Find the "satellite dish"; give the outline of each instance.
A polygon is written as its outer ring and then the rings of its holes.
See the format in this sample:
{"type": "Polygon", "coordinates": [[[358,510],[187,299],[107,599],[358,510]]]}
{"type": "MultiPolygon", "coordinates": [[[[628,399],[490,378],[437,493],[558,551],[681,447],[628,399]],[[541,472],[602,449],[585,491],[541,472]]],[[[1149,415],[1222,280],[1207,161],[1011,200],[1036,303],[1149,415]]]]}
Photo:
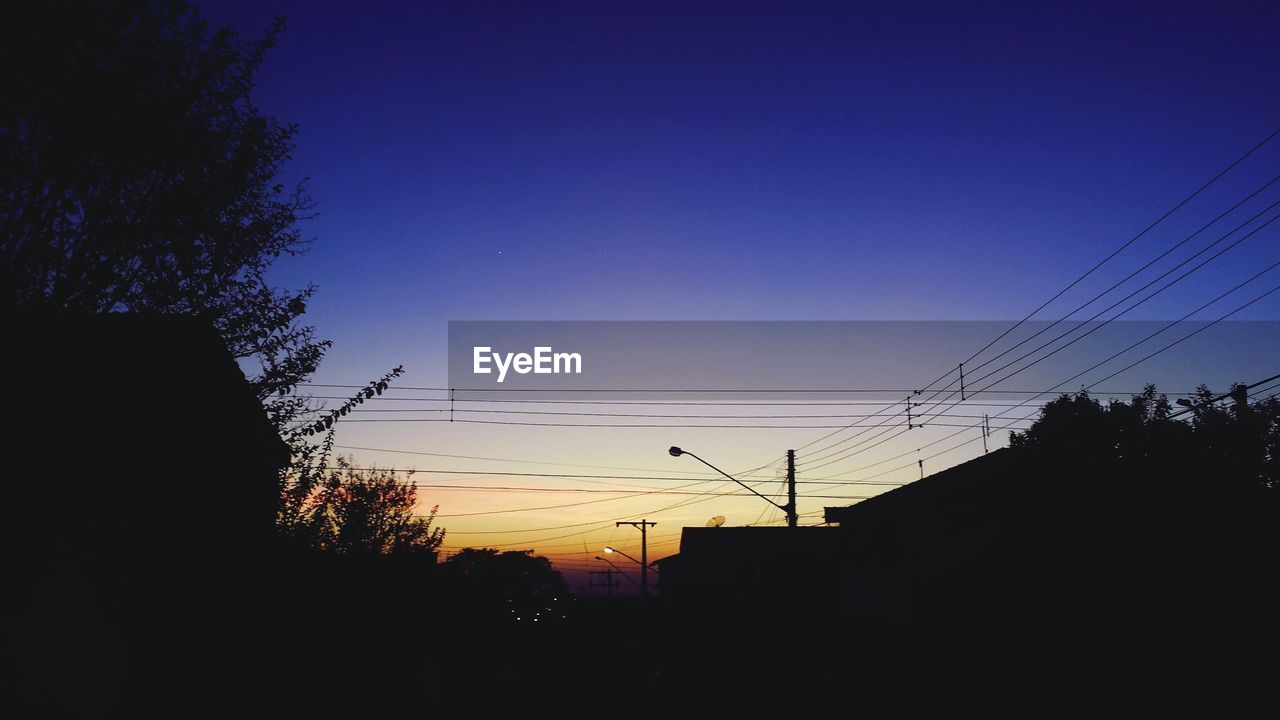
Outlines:
{"type": "Polygon", "coordinates": [[[723,516],[715,516],[708,520],[706,524],[707,527],[720,527],[724,525],[727,519],[723,516]]]}

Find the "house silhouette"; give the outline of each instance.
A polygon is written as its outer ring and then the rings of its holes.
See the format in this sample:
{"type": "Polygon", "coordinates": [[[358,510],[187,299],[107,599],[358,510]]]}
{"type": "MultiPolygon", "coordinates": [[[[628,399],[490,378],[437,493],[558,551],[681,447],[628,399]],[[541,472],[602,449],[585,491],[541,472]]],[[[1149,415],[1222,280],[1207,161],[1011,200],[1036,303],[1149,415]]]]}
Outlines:
{"type": "Polygon", "coordinates": [[[91,317],[24,315],[8,323],[11,343],[5,362],[10,380],[8,516],[0,528],[3,534],[6,697],[22,709],[48,715],[140,716],[172,712],[178,698],[216,704],[230,678],[253,663],[252,647],[268,621],[268,606],[256,596],[270,553],[280,470],[289,460],[288,449],[274,432],[248,382],[213,327],[196,319],[115,314],[91,317]]]}

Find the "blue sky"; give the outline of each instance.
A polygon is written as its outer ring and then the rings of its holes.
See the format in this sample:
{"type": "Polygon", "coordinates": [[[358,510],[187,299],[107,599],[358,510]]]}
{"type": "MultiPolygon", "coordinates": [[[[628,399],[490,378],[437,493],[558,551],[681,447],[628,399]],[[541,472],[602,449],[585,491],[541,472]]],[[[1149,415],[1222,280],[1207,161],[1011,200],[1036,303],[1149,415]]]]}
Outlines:
{"type": "MultiPolygon", "coordinates": [[[[596,319],[930,319],[1019,319],[1280,125],[1278,4],[1274,3],[777,3],[322,3],[255,0],[203,4],[210,19],[254,35],[282,14],[290,25],[261,71],[255,97],[264,110],[300,126],[289,178],[308,177],[321,215],[305,227],[316,243],[308,256],[279,264],[280,283],[321,288],[308,316],[335,345],[318,379],[359,384],[403,362],[408,385],[442,385],[447,320],[596,319]]],[[[1279,139],[1040,316],[1088,298],[1280,171],[1279,139]]],[[[1256,236],[1130,317],[1172,319],[1277,259],[1280,224],[1256,236]]],[[[353,443],[438,450],[508,447],[530,454],[553,450],[564,438],[397,430],[350,430],[353,443]]],[[[672,443],[645,435],[643,453],[618,437],[586,443],[601,461],[622,456],[640,467],[666,461],[645,453],[672,443]]],[[[1280,318],[1280,293],[1238,317],[1280,318]]],[[[726,437],[723,455],[744,445],[726,437]]],[[[1280,198],[1275,185],[1257,203],[1280,198]]]]}
{"type": "Polygon", "coordinates": [[[276,14],[289,17],[289,28],[262,71],[256,97],[265,110],[301,125],[291,176],[308,176],[322,215],[306,227],[317,242],[308,257],[280,265],[281,282],[320,284],[312,319],[338,343],[327,371],[367,376],[354,357],[409,363],[442,341],[446,319],[999,319],[1019,317],[1280,124],[1274,4],[1074,4],[1071,9],[1014,4],[964,8],[925,4],[882,9],[863,4],[639,3],[298,3],[257,0],[209,4],[205,14],[251,34],[276,14]]]}

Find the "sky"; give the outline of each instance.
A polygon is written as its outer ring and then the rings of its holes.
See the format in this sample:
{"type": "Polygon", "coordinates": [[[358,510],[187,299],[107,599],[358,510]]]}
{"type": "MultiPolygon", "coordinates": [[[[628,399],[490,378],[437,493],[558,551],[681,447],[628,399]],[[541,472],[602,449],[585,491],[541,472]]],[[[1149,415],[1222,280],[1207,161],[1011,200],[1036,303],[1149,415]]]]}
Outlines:
{"type": "MultiPolygon", "coordinates": [[[[308,255],[280,262],[273,277],[283,286],[319,285],[307,317],[334,345],[315,382],[359,385],[402,363],[402,387],[445,387],[447,322],[465,320],[1019,320],[1221,171],[1280,125],[1276,3],[892,3],[326,3],[256,0],[200,3],[207,17],[254,37],[280,14],[289,26],[260,71],[254,99],[265,112],[298,124],[297,148],[284,179],[307,178],[320,215],[302,228],[315,241],[308,255]]],[[[669,444],[694,446],[724,469],[774,477],[784,450],[815,440],[815,431],[442,426],[434,423],[339,423],[339,445],[397,451],[346,450],[360,463],[436,469],[573,472],[576,465],[645,469],[649,474],[706,479],[689,460],[666,455],[669,444]],[[406,453],[503,458],[490,461],[406,453]]],[[[587,479],[467,475],[469,484],[562,488],[565,493],[421,489],[424,502],[439,503],[449,548],[483,544],[534,547],[578,574],[606,542],[637,550],[639,534],[630,528],[531,530],[611,520],[692,499],[699,503],[658,513],[651,556],[674,553],[679,527],[724,514],[732,525],[752,522],[771,508],[754,498],[653,495],[540,511],[462,515],[601,499],[587,479]]],[[[1280,139],[1268,144],[1038,316],[1051,320],[1104,289],[1280,173],[1280,139]]],[[[1128,317],[1173,320],[1278,260],[1279,223],[1253,236],[1128,317]]],[[[899,438],[820,472],[846,471],[912,450],[919,441],[899,438]]],[[[1280,319],[1279,292],[1232,319],[1280,319]]],[[[1169,266],[1232,227],[1229,219],[1167,258],[1169,266]]],[[[1280,198],[1280,186],[1269,186],[1241,210],[1240,221],[1280,198]]],[[[939,470],[982,451],[973,443],[929,463],[939,470]]],[[[1278,271],[1231,297],[1242,302],[1280,282],[1278,271]]],[[[800,504],[809,522],[836,499],[813,498],[800,504]]],[[[919,475],[914,466],[880,478],[899,483],[919,475]]],[[[400,397],[442,398],[441,392],[400,390],[400,397]]],[[[576,468],[582,474],[644,474],[633,471],[576,468]]],[[[1235,306],[1227,302],[1195,317],[1211,319],[1235,306]]],[[[670,487],[669,481],[632,481],[630,488],[670,487]]],[[[932,378],[902,378],[910,388],[932,378]]]]}

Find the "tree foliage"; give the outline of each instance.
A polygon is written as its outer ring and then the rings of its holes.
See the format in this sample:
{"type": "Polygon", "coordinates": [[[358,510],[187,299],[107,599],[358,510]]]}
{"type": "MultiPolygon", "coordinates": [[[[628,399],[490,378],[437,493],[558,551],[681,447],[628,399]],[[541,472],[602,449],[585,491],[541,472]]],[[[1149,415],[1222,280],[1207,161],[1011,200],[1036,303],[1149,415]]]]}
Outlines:
{"type": "MultiPolygon", "coordinates": [[[[348,555],[380,555],[434,552],[444,539],[445,530],[433,527],[436,507],[425,517],[416,515],[417,498],[415,486],[395,471],[387,469],[353,467],[349,459],[338,456],[333,467],[326,468],[318,485],[298,503],[289,505],[292,514],[283,527],[295,541],[317,549],[348,555]]],[[[331,446],[331,438],[327,438],[324,447],[331,446]]]]}
{"type": "Polygon", "coordinates": [[[284,26],[279,20],[260,39],[246,40],[229,28],[211,29],[195,8],[177,0],[53,0],[12,7],[0,32],[0,61],[8,70],[0,113],[0,299],[11,306],[62,312],[154,312],[205,316],[217,327],[234,355],[256,369],[250,380],[271,411],[281,395],[314,371],[329,343],[317,339],[313,328],[299,321],[315,287],[289,291],[273,287],[265,276],[276,258],[302,253],[307,244],[297,224],[312,214],[312,203],[300,184],[288,186],[278,179],[293,149],[296,127],[262,113],[250,99],[255,73],[284,26]]]}
{"type": "MultiPolygon", "coordinates": [[[[194,7],[180,0],[53,0],[14,6],[0,27],[0,62],[8,69],[0,108],[0,306],[58,313],[138,312],[200,316],[212,323],[243,368],[274,426],[293,451],[293,464],[282,472],[278,525],[286,535],[301,537],[313,532],[316,493],[326,486],[334,422],[359,404],[381,393],[404,371],[399,367],[328,411],[296,390],[313,373],[331,344],[301,319],[316,287],[284,290],[273,286],[266,277],[277,259],[304,253],[309,241],[302,236],[299,223],[312,216],[313,206],[301,183],[287,186],[280,178],[293,150],[296,127],[261,112],[251,100],[254,76],[285,25],[279,19],[258,39],[245,39],[229,28],[211,28],[194,7]],[[311,438],[329,432],[320,444],[311,438]]],[[[319,543],[338,548],[343,543],[327,538],[319,543]]],[[[370,507],[371,521],[383,508],[370,507]]]]}
{"type": "Polygon", "coordinates": [[[479,596],[509,600],[516,603],[540,605],[567,595],[567,587],[560,573],[555,570],[547,558],[534,555],[531,550],[515,551],[501,551],[490,548],[466,548],[448,558],[445,564],[447,571],[465,581],[479,596]]]}
{"type": "Polygon", "coordinates": [[[1227,406],[1202,385],[1188,402],[1187,409],[1176,409],[1150,385],[1127,401],[1113,400],[1104,404],[1085,393],[1064,395],[1045,405],[1035,423],[1025,432],[1012,432],[1010,446],[1038,451],[1076,462],[1119,467],[1141,468],[1143,474],[1209,478],[1241,488],[1280,488],[1280,471],[1277,460],[1280,449],[1280,401],[1273,397],[1249,403],[1241,397],[1227,406]]]}
{"type": "Polygon", "coordinates": [[[311,514],[316,493],[326,485],[333,456],[335,423],[364,402],[382,394],[393,380],[403,373],[403,367],[396,367],[381,378],[370,383],[336,408],[324,410],[314,407],[305,396],[293,395],[282,396],[277,415],[283,438],[292,451],[292,463],[281,472],[276,524],[281,534],[305,545],[315,545],[311,514]],[[320,434],[320,443],[312,443],[311,438],[320,434]]]}

